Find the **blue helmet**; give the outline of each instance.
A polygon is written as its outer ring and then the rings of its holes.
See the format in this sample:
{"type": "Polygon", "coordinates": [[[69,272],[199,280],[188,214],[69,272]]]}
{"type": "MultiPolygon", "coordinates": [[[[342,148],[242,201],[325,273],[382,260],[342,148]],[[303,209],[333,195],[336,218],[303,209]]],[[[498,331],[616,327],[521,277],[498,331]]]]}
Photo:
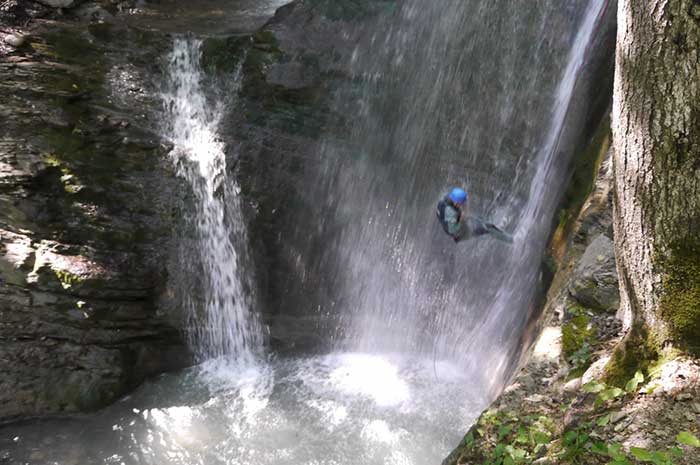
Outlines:
{"type": "Polygon", "coordinates": [[[466,202],[467,198],[467,194],[464,189],[459,188],[455,188],[450,192],[449,196],[450,200],[454,203],[460,204],[466,202]]]}

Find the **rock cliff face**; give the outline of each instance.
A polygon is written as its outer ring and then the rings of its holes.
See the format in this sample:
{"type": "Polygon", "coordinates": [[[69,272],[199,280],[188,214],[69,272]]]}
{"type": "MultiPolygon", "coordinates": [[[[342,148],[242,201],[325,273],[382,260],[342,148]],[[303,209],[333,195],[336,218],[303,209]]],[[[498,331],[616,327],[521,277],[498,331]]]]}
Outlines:
{"type": "MultiPolygon", "coordinates": [[[[144,24],[131,25],[116,13],[129,6],[129,2],[82,2],[78,8],[60,11],[36,3],[12,0],[0,12],[9,26],[2,29],[0,72],[3,124],[0,136],[0,275],[0,368],[5,374],[0,382],[0,419],[89,410],[107,404],[149,375],[188,364],[190,356],[181,339],[181,319],[171,276],[177,232],[186,234],[177,221],[187,200],[167,158],[168,149],[158,135],[158,81],[171,39],[166,32],[148,32],[144,24]],[[34,17],[29,29],[20,27],[34,17]]],[[[295,2],[279,10],[274,19],[256,33],[205,40],[203,64],[211,76],[229,79],[234,68],[242,66],[243,83],[238,107],[230,112],[221,135],[228,148],[230,175],[239,177],[249,218],[264,317],[274,346],[282,350],[316,347],[329,339],[318,335],[333,325],[332,318],[317,313],[318,303],[329,299],[317,284],[323,277],[306,274],[300,254],[324,245],[310,240],[291,224],[314,224],[322,211],[304,197],[307,170],[319,170],[317,143],[322,129],[348,127],[328,106],[335,84],[349,77],[345,67],[364,20],[386,7],[386,1],[343,2],[295,2]]]]}
{"type": "Polygon", "coordinates": [[[141,48],[129,46],[145,36],[120,34],[122,42],[113,39],[111,26],[36,21],[25,34],[18,48],[5,48],[0,59],[0,239],[0,419],[89,410],[105,405],[150,375],[184,365],[188,358],[175,321],[166,319],[169,305],[164,295],[170,235],[174,212],[170,199],[176,182],[163,158],[164,152],[146,116],[150,102],[143,71],[153,62],[141,48]],[[125,52],[130,60],[116,59],[125,52]]]}
{"type": "Polygon", "coordinates": [[[358,101],[355,95],[344,96],[345,108],[335,104],[338,95],[352,80],[349,68],[351,54],[359,37],[387,8],[388,2],[368,0],[345,2],[294,1],[279,9],[274,18],[249,39],[210,39],[205,46],[205,59],[216,72],[224,72],[242,59],[243,80],[238,108],[231,116],[224,129],[231,150],[228,165],[233,167],[248,201],[251,232],[265,320],[270,329],[271,343],[278,350],[302,350],[322,347],[330,341],[339,316],[328,310],[336,297],[317,261],[324,259],[321,250],[334,240],[334,231],[321,230],[324,215],[334,214],[325,210],[326,200],[312,198],[309,180],[322,180],[324,164],[338,162],[328,159],[320,145],[329,140],[346,141],[351,122],[349,117],[358,113],[349,108],[358,101]]]}

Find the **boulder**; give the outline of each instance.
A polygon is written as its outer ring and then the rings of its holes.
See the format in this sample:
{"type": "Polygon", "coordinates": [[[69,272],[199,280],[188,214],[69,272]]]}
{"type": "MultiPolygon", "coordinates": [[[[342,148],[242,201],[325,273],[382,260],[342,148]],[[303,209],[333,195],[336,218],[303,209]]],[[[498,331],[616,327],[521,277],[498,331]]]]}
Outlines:
{"type": "Polygon", "coordinates": [[[563,387],[563,391],[568,392],[578,392],[582,385],[582,378],[578,377],[567,382],[563,387]]]}
{"type": "Polygon", "coordinates": [[[24,36],[20,34],[16,33],[12,34],[10,34],[6,36],[5,35],[4,42],[12,47],[17,48],[21,47],[25,42],[26,41],[24,36]]]}
{"type": "Polygon", "coordinates": [[[592,364],[586,371],[581,378],[581,385],[585,385],[593,381],[598,381],[602,379],[606,367],[610,360],[610,356],[607,355],[602,357],[592,364]]]}
{"type": "Polygon", "coordinates": [[[600,234],[594,238],[583,254],[572,276],[569,292],[572,298],[586,307],[602,310],[616,310],[619,306],[619,294],[617,269],[615,259],[613,241],[604,235],[600,234]]]}

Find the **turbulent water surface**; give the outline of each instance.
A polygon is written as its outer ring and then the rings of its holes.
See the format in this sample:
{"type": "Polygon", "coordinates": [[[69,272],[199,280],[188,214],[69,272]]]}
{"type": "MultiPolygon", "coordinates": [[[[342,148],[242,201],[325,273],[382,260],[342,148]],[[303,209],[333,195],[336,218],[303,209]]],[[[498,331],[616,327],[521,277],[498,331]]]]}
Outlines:
{"type": "Polygon", "coordinates": [[[138,392],[98,415],[74,420],[46,421],[27,427],[14,427],[11,446],[20,462],[74,464],[238,464],[242,465],[313,464],[436,464],[454,444],[483,400],[469,398],[469,381],[461,377],[459,368],[447,363],[354,353],[346,353],[293,360],[276,360],[260,365],[242,365],[234,361],[217,360],[177,375],[165,375],[141,388],[138,392]],[[452,399],[464,399],[457,404],[452,399]]]}
{"type": "MultiPolygon", "coordinates": [[[[251,282],[253,278],[237,181],[227,177],[225,148],[218,135],[222,114],[236,109],[237,74],[232,75],[225,89],[207,79],[200,67],[201,42],[195,38],[198,29],[219,35],[255,29],[280,2],[163,2],[142,6],[138,19],[175,32],[193,28],[196,34],[176,35],[164,66],[162,136],[175,145],[170,157],[188,192],[190,213],[185,220],[193,235],[180,253],[179,291],[187,309],[190,341],[202,364],[189,370],[156,378],[127,398],[95,415],[13,425],[2,431],[0,446],[8,463],[87,464],[221,464],[436,465],[452,449],[504,377],[537,282],[538,264],[563,172],[552,162],[568,102],[604,0],[572,1],[563,9],[558,2],[404,1],[393,14],[392,23],[356,47],[352,67],[362,90],[363,109],[351,136],[362,155],[322,169],[323,179],[310,180],[309,195],[331,200],[332,220],[348,225],[335,245],[325,252],[335,257],[334,288],[345,308],[344,339],[337,353],[290,359],[266,355],[251,282]],[[451,183],[466,185],[473,196],[471,211],[491,217],[515,233],[515,245],[505,245],[486,238],[445,253],[448,243],[436,243],[432,204],[451,183]],[[493,60],[476,60],[487,49],[493,60]]],[[[322,147],[329,164],[339,159],[332,142],[326,141],[322,147]]]]}

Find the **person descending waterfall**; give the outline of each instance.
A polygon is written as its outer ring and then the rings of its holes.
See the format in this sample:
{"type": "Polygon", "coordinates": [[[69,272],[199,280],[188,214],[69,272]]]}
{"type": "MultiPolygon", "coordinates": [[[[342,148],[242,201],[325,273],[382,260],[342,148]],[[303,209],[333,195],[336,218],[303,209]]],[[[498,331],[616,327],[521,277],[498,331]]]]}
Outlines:
{"type": "Polygon", "coordinates": [[[449,192],[437,205],[437,216],[444,230],[456,243],[482,235],[489,234],[498,239],[505,242],[512,242],[512,237],[493,224],[476,217],[465,215],[465,209],[467,198],[467,194],[464,189],[456,187],[449,192]]]}

